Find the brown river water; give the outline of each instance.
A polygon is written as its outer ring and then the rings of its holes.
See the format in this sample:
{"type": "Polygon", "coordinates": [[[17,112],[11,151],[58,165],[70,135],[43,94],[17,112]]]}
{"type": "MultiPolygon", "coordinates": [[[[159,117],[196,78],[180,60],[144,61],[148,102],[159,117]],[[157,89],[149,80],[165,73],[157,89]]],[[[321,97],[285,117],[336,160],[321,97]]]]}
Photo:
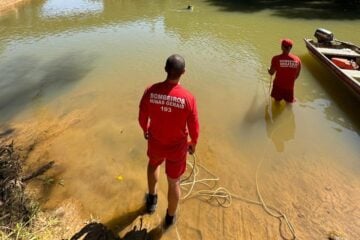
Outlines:
{"type": "MultiPolygon", "coordinates": [[[[285,1],[246,1],[242,4],[229,1],[207,0],[192,0],[193,11],[184,10],[190,1],[155,0],[71,0],[35,0],[20,8],[0,16],[0,137],[12,137],[21,146],[32,146],[27,165],[27,170],[51,160],[57,162],[44,181],[36,180],[31,184],[44,209],[55,210],[66,202],[75,204],[83,219],[96,218],[111,227],[123,228],[135,218],[144,202],[146,188],[146,143],[137,122],[139,100],[146,86],[165,78],[164,65],[166,58],[175,52],[184,56],[187,67],[181,83],[197,97],[201,130],[197,152],[198,160],[220,179],[218,186],[226,187],[230,192],[257,201],[256,180],[264,202],[284,213],[294,227],[297,239],[326,239],[332,231],[348,239],[360,239],[360,102],[326,69],[307,52],[303,38],[312,36],[317,27],[330,29],[338,39],[360,44],[360,13],[353,14],[313,1],[298,4],[285,1]],[[295,91],[297,101],[291,106],[269,107],[269,77],[266,71],[272,56],[280,52],[279,40],[285,36],[294,40],[293,52],[301,58],[303,66],[295,91]]],[[[193,198],[181,203],[176,226],[163,233],[157,239],[282,239],[279,229],[279,220],[267,214],[261,206],[234,199],[231,206],[227,208],[193,198]]],[[[159,208],[149,221],[155,225],[162,219],[166,209],[167,183],[162,169],[159,190],[159,208]]],[[[283,236],[290,238],[290,232],[282,225],[283,236]]]]}

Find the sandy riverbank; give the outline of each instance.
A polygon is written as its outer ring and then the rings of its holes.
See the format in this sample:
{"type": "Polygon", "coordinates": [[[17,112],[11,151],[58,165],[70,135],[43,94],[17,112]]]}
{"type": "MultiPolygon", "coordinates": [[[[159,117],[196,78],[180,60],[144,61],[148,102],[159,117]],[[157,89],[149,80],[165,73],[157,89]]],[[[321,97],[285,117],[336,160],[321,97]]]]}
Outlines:
{"type": "Polygon", "coordinates": [[[22,4],[27,3],[25,2],[30,2],[30,0],[1,0],[0,3],[0,13],[2,13],[11,10],[15,9],[22,4]]]}
{"type": "MultiPolygon", "coordinates": [[[[87,151],[84,147],[72,157],[67,155],[66,149],[71,145],[64,145],[72,138],[82,137],[76,134],[76,129],[81,129],[84,123],[87,127],[92,116],[100,110],[89,107],[85,110],[74,110],[54,119],[49,112],[39,110],[38,114],[42,116],[41,121],[27,121],[20,123],[13,123],[0,130],[2,140],[7,141],[13,139],[20,149],[31,149],[28,154],[25,172],[32,172],[32,167],[54,160],[56,165],[41,179],[33,180],[29,185],[29,189],[36,200],[40,202],[45,213],[60,222],[57,229],[49,228],[61,238],[68,239],[76,233],[90,220],[94,218],[103,223],[116,234],[123,236],[131,228],[133,220],[141,214],[143,188],[141,183],[143,176],[135,176],[120,165],[112,164],[113,159],[106,164],[111,167],[103,170],[97,166],[92,168],[91,161],[96,161],[95,156],[89,161],[82,160],[82,154],[87,151]],[[115,180],[114,168],[123,175],[125,180],[119,182],[115,180]],[[59,142],[61,142],[60,155],[53,154],[59,142]],[[120,193],[132,188],[126,195],[120,193]],[[100,178],[96,171],[102,171],[100,178]],[[95,189],[104,189],[103,193],[95,189]],[[127,207],[122,208],[121,203],[127,207]],[[65,137],[69,134],[70,138],[65,137]]],[[[357,194],[351,195],[358,184],[350,177],[339,174],[325,156],[311,155],[303,155],[302,161],[291,162],[287,167],[276,166],[271,173],[261,171],[259,177],[259,186],[267,204],[282,210],[296,228],[296,236],[300,239],[309,239],[313,236],[320,236],[319,239],[328,239],[334,235],[333,239],[354,239],[359,225],[356,220],[357,207],[349,202],[350,197],[356,198],[357,194]],[[284,179],[293,178],[294,185],[288,186],[284,179]],[[301,186],[308,186],[317,181],[319,186],[311,189],[301,186]],[[269,181],[274,183],[267,190],[269,181]],[[276,198],[271,198],[271,194],[276,194],[276,198]],[[354,222],[350,226],[347,222],[354,222]]],[[[144,220],[152,234],[156,235],[153,239],[177,239],[178,235],[187,239],[212,239],[223,234],[224,240],[237,238],[250,239],[256,236],[260,239],[274,239],[283,234],[290,239],[291,234],[283,223],[280,229],[278,220],[266,214],[262,207],[242,201],[235,201],[229,210],[194,199],[182,203],[177,226],[164,233],[157,230],[163,217],[165,198],[163,188],[160,192],[159,210],[153,216],[145,216],[144,220]]],[[[256,200],[253,190],[254,186],[242,173],[242,178],[245,188],[230,186],[223,177],[221,184],[243,196],[256,200]]],[[[95,146],[94,156],[102,147],[91,142],[89,136],[101,136],[91,133],[86,135],[87,144],[95,146]]],[[[215,159],[211,154],[199,149],[200,159],[215,159]]],[[[287,158],[279,158],[279,161],[289,161],[297,156],[291,155],[287,158]]],[[[261,170],[266,169],[272,161],[264,161],[261,170]]],[[[104,164],[108,157],[100,153],[100,161],[104,164]]],[[[122,135],[129,134],[128,129],[124,127],[122,135]]],[[[80,96],[67,99],[72,102],[80,96]]],[[[136,152],[132,156],[136,160],[136,152]]],[[[219,176],[225,176],[220,171],[219,176]]],[[[110,124],[105,125],[111,129],[110,124]]]]}

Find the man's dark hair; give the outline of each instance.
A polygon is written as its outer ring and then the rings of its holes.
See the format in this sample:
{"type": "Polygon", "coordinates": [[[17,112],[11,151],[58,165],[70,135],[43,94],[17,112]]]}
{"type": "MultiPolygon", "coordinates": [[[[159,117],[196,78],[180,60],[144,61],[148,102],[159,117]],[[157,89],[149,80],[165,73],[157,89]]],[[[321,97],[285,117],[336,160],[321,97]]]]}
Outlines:
{"type": "Polygon", "coordinates": [[[184,72],[185,66],[185,61],[183,57],[177,54],[173,54],[167,59],[165,67],[166,72],[171,75],[180,75],[184,72]]]}

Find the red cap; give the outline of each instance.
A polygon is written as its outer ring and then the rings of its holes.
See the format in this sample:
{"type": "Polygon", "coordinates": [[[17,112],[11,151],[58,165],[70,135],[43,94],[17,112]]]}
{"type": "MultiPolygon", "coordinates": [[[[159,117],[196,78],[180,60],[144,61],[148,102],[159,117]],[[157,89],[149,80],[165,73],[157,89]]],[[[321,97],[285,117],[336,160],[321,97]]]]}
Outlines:
{"type": "Polygon", "coordinates": [[[293,43],[294,42],[290,39],[282,39],[281,44],[282,46],[287,47],[292,47],[293,43]]]}

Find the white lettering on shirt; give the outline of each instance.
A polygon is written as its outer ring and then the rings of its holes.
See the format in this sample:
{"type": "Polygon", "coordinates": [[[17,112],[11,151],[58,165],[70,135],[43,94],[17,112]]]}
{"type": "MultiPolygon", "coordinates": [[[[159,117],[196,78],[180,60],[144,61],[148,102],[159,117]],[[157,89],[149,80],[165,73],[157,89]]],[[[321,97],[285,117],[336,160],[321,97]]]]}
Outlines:
{"type": "Polygon", "coordinates": [[[298,68],[298,62],[291,60],[285,60],[281,59],[283,60],[279,60],[280,66],[282,68],[298,68]]]}
{"type": "Polygon", "coordinates": [[[174,107],[181,109],[184,109],[185,107],[185,99],[180,97],[166,95],[164,94],[150,93],[150,103],[164,105],[174,107]]]}

